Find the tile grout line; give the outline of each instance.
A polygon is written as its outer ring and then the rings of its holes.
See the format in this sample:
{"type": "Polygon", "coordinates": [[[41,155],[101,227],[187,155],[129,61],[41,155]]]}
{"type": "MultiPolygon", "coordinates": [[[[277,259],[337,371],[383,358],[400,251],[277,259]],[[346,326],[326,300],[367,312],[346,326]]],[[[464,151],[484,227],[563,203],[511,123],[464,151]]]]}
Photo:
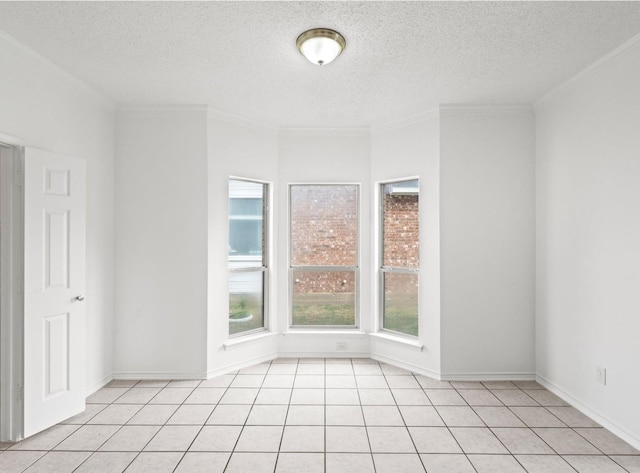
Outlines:
{"type": "MultiPolygon", "coordinates": [[[[459,389],[452,385],[452,386],[465,401],[474,414],[479,417],[485,426],[500,443],[514,460],[526,471],[526,469],[518,459],[504,443],[495,433],[491,427],[481,417],[476,410],[475,407],[491,407],[489,406],[481,406],[477,405],[475,406],[471,404],[459,393],[459,389]]],[[[548,445],[546,441],[538,436],[536,432],[525,423],[507,406],[504,403],[484,382],[480,382],[485,389],[497,398],[501,405],[500,407],[505,407],[517,417],[526,427],[529,430],[535,435],[539,437],[541,441],[550,448],[555,454],[559,453],[549,445],[548,445]]],[[[514,383],[511,383],[515,386],[513,390],[521,391],[540,407],[545,407],[538,404],[539,402],[530,396],[522,389],[514,383]]],[[[566,460],[562,459],[566,464],[571,467],[566,460]]],[[[534,408],[538,406],[530,406],[534,408]]]]}
{"type": "MultiPolygon", "coordinates": [[[[55,448],[61,444],[79,430],[83,427],[87,425],[89,421],[98,415],[103,411],[107,409],[110,405],[134,387],[136,383],[133,385],[127,388],[121,395],[117,397],[110,403],[105,405],[105,407],[85,421],[84,423],[79,425],[76,429],[71,432],[61,440],[53,445],[51,448],[43,450],[35,450],[38,451],[42,451],[47,452],[42,456],[44,456],[48,453],[55,451],[55,448]]],[[[59,423],[49,428],[55,427],[61,425],[77,425],[75,424],[67,424],[59,423]]],[[[9,446],[6,450],[10,450],[9,446]]],[[[90,403],[93,404],[99,404],[97,403],[90,403]]],[[[44,432],[49,429],[45,429],[44,432]]],[[[21,451],[16,449],[15,451],[21,451]]],[[[29,451],[28,449],[24,451],[29,451]]]]}
{"type": "MultiPolygon", "coordinates": [[[[406,421],[398,403],[395,395],[393,391],[383,370],[383,377],[389,388],[391,395],[394,400],[395,406],[401,418],[408,435],[411,441],[417,456],[425,472],[427,471],[422,458],[415,443],[415,441],[406,423],[406,421]]],[[[411,375],[411,379],[414,380],[420,387],[420,385],[412,372],[411,375]]],[[[426,393],[423,394],[427,397],[426,393]]]]}
{"type": "MultiPolygon", "coordinates": [[[[469,408],[480,420],[483,424],[486,429],[495,437],[509,455],[519,465],[526,471],[526,469],[499,437],[493,431],[484,420],[478,414],[474,407],[459,391],[463,389],[459,389],[452,385],[458,394],[467,404],[469,408]]],[[[482,386],[502,404],[503,404],[501,400],[488,388],[488,386],[481,382],[482,386]]],[[[517,388],[516,384],[513,386],[517,388]]]]}
{"type": "Polygon", "coordinates": [[[296,369],[294,370],[293,381],[289,398],[285,415],[285,418],[283,422],[282,432],[281,436],[280,441],[276,455],[276,460],[274,466],[274,472],[276,472],[280,456],[286,426],[294,390],[295,383],[296,381],[299,364],[299,359],[296,363],[296,369]]]}
{"type": "MultiPolygon", "coordinates": [[[[363,422],[365,433],[367,437],[367,441],[369,446],[369,451],[374,470],[374,473],[376,472],[376,467],[375,460],[373,456],[373,452],[371,444],[371,441],[367,424],[364,412],[364,407],[362,403],[362,399],[360,395],[360,389],[357,382],[357,377],[356,379],[354,373],[354,377],[356,380],[356,390],[358,397],[360,408],[362,414],[363,422]]],[[[381,372],[384,378],[384,374],[379,363],[377,365],[381,372]]]]}
{"type": "MultiPolygon", "coordinates": [[[[224,473],[229,466],[238,444],[246,425],[258,395],[260,391],[260,387],[258,390],[251,404],[251,407],[248,412],[241,429],[235,442],[228,459],[223,470],[224,473]]],[[[219,404],[220,406],[220,402],[224,397],[230,388],[231,389],[233,383],[237,378],[241,374],[239,369],[233,379],[216,405],[216,408],[219,404]]],[[[269,366],[264,376],[266,379],[266,374],[269,370],[272,363],[272,361],[269,361],[269,366]]],[[[211,414],[207,420],[207,422],[215,410],[215,407],[211,414]]],[[[264,378],[260,385],[264,384],[264,378]]],[[[205,423],[206,426],[206,420],[205,423]]]]}
{"type": "MultiPolygon", "coordinates": [[[[558,428],[569,428],[574,430],[551,412],[548,407],[541,404],[536,399],[531,396],[522,388],[513,383],[514,387],[513,389],[494,389],[497,390],[515,390],[521,392],[532,400],[536,404],[533,406],[529,405],[517,406],[507,406],[502,400],[498,398],[501,403],[501,407],[505,407],[525,425],[524,429],[529,430],[557,455],[568,467],[575,471],[578,471],[572,465],[568,463],[562,454],[561,454],[546,441],[531,427],[518,416],[510,407],[525,407],[542,408],[564,425],[564,427],[555,427],[558,428]]],[[[498,436],[493,432],[493,428],[500,428],[498,427],[489,427],[476,411],[475,407],[492,407],[488,406],[473,405],[468,402],[467,403],[471,409],[483,422],[486,426],[509,453],[510,456],[513,457],[516,462],[524,468],[524,466],[498,436]]],[[[489,387],[482,382],[481,383],[485,389],[495,395],[489,387]]],[[[452,383],[452,387],[458,391],[463,389],[455,387],[452,383]]],[[[523,427],[504,427],[517,429],[523,427]]],[[[525,454],[528,455],[545,455],[543,454],[525,454]]]]}
{"type": "MultiPolygon", "coordinates": [[[[101,447],[105,445],[108,441],[124,428],[130,420],[134,417],[154,398],[167,386],[169,385],[170,381],[168,381],[166,385],[159,390],[152,398],[128,418],[126,421],[119,425],[119,428],[100,445],[95,450],[91,451],[89,456],[80,464],[73,471],[77,470],[98,452],[99,452],[101,447]]],[[[139,380],[130,387],[120,396],[115,399],[96,415],[91,417],[84,425],[117,425],[119,424],[88,424],[88,422],[107,409],[111,406],[116,405],[130,405],[126,403],[115,404],[116,401],[133,389],[141,382],[139,380]]],[[[136,453],[132,459],[127,465],[125,469],[129,467],[135,460],[157,433],[145,444],[141,450],[136,453]]]]}
{"type": "MultiPolygon", "coordinates": [[[[160,426],[157,431],[136,454],[126,467],[125,470],[129,468],[134,461],[144,452],[146,448],[167,424],[170,420],[193,392],[203,383],[201,379],[196,386],[192,388],[189,394],[178,406],[175,410],[166,420],[163,424],[134,424],[131,426],[153,426],[151,427],[160,426]]],[[[160,391],[145,403],[141,409],[140,409],[128,419],[114,435],[121,430],[141,411],[147,406],[164,405],[176,405],[174,404],[151,404],[151,401],[157,397],[163,390],[169,386],[172,380],[169,380],[165,386],[160,389],[160,391]]],[[[190,445],[180,458],[176,465],[172,471],[175,471],[193,442],[193,440],[190,445]]],[[[132,389],[138,385],[140,381],[131,388],[132,389]]],[[[98,453],[99,449],[92,453],[98,453]]]]}
{"type": "MultiPolygon", "coordinates": [[[[495,429],[514,430],[519,429],[526,430],[533,433],[537,439],[549,448],[554,453],[553,457],[561,460],[571,471],[576,471],[578,467],[575,467],[566,460],[565,456],[578,457],[590,457],[605,458],[614,465],[620,467],[622,471],[629,471],[612,457],[617,455],[622,456],[638,457],[638,454],[617,454],[613,453],[609,454],[605,453],[609,449],[599,447],[587,437],[587,430],[594,429],[599,429],[606,432],[607,430],[600,426],[591,426],[580,427],[580,424],[574,422],[570,423],[563,420],[557,415],[561,414],[565,417],[564,411],[558,411],[556,415],[551,409],[555,407],[553,398],[549,399],[544,397],[545,389],[540,389],[542,402],[538,400],[525,391],[526,386],[521,387],[514,383],[514,388],[504,388],[498,387],[491,389],[490,384],[480,383],[482,386],[482,390],[486,391],[497,398],[496,391],[510,391],[521,392],[536,404],[532,406],[507,405],[502,399],[498,398],[499,404],[494,404],[492,400],[488,404],[483,404],[484,400],[480,398],[481,402],[477,402],[471,397],[471,402],[463,395],[465,391],[476,390],[472,385],[460,385],[456,386],[448,382],[446,391],[450,390],[462,398],[460,407],[468,408],[480,421],[480,425],[474,426],[465,426],[464,424],[469,422],[461,422],[458,427],[464,427],[468,429],[478,428],[485,429],[495,437],[500,445],[506,450],[506,454],[484,453],[474,453],[473,456],[485,456],[498,455],[506,457],[510,457],[519,465],[526,470],[523,463],[516,457],[516,453],[512,453],[505,443],[494,431],[495,429]],[[566,429],[572,432],[581,442],[594,448],[595,453],[568,454],[562,455],[534,430],[535,428],[540,429],[566,429]],[[559,426],[551,427],[532,427],[526,422],[513,410],[520,407],[529,408],[539,408],[554,419],[559,422],[559,426]],[[506,409],[505,413],[507,412],[524,425],[522,427],[518,426],[505,426],[501,427],[499,424],[492,427],[489,426],[489,421],[480,416],[479,408],[493,407],[506,409]],[[586,429],[583,436],[580,429],[586,429]]],[[[138,424],[130,424],[131,420],[140,414],[141,411],[148,407],[155,406],[174,406],[175,408],[173,412],[169,414],[163,423],[149,424],[139,424],[159,428],[142,447],[137,451],[127,451],[127,453],[133,454],[132,458],[124,468],[130,468],[131,466],[160,433],[165,427],[174,426],[169,422],[177,415],[179,410],[183,407],[189,398],[205,381],[200,379],[195,386],[184,386],[191,390],[178,404],[159,404],[152,403],[154,399],[158,399],[166,389],[171,389],[171,381],[169,381],[163,386],[145,402],[141,404],[135,403],[117,402],[129,393],[134,392],[136,388],[146,388],[141,381],[136,381],[133,385],[126,387],[122,393],[114,398],[110,403],[104,404],[102,408],[96,412],[90,415],[80,424],[57,424],[71,427],[75,427],[75,429],[53,444],[50,447],[43,450],[12,450],[8,447],[0,452],[0,454],[16,451],[43,453],[40,456],[26,466],[24,471],[28,470],[41,461],[50,453],[62,454],[67,453],[81,453],[89,455],[71,470],[77,471],[91,459],[96,454],[101,452],[100,449],[106,445],[109,441],[126,427],[131,426],[138,426],[138,424]],[[98,446],[91,450],[53,450],[82,429],[91,426],[110,426],[115,428],[115,431],[106,437],[98,446]],[[138,410],[131,414],[126,420],[121,423],[98,423],[90,424],[90,422],[113,406],[139,406],[138,410]]],[[[348,387],[341,379],[332,379],[335,377],[340,378],[344,378],[353,376],[355,383],[355,392],[358,397],[358,402],[360,406],[360,412],[363,418],[363,422],[369,448],[369,457],[371,458],[374,472],[378,469],[372,449],[370,436],[368,430],[370,426],[367,422],[364,413],[365,407],[362,403],[361,388],[358,382],[358,376],[380,376],[386,382],[386,388],[381,388],[389,391],[394,402],[393,406],[400,415],[405,429],[408,433],[416,454],[423,468],[426,469],[423,459],[416,446],[416,443],[409,430],[406,414],[401,410],[397,396],[401,394],[404,396],[404,390],[407,389],[402,382],[398,388],[392,388],[390,384],[398,384],[396,383],[390,383],[390,377],[394,377],[394,371],[385,372],[379,362],[375,361],[371,366],[377,366],[380,372],[375,374],[366,372],[356,375],[356,367],[353,358],[344,359],[344,363],[337,363],[348,365],[350,373],[343,373],[341,368],[333,371],[338,372],[329,374],[330,369],[328,359],[322,359],[322,373],[323,387],[322,392],[324,397],[323,401],[324,423],[324,472],[327,473],[327,429],[328,411],[327,406],[328,384],[336,385],[335,391],[338,393],[344,389],[345,393],[348,387]],[[336,381],[337,383],[329,383],[329,381],[336,381]]],[[[179,450],[155,451],[150,453],[165,453],[169,452],[178,454],[182,453],[179,458],[172,471],[177,471],[196,440],[203,431],[219,406],[225,395],[231,391],[234,383],[242,373],[240,369],[234,373],[228,373],[233,375],[230,382],[225,381],[226,385],[222,391],[216,402],[209,404],[205,402],[204,406],[213,406],[204,423],[196,422],[198,423],[175,424],[175,426],[199,426],[198,431],[190,442],[188,447],[184,451],[180,448],[179,450]]],[[[457,425],[449,426],[438,409],[447,405],[434,405],[426,391],[428,388],[439,389],[438,386],[431,386],[427,383],[423,383],[415,373],[407,372],[399,372],[398,375],[412,379],[418,383],[418,387],[414,389],[421,392],[425,396],[428,403],[416,404],[416,406],[421,405],[425,407],[430,405],[441,421],[460,449],[462,454],[467,460],[474,471],[478,471],[469,459],[469,455],[462,448],[458,440],[453,433],[451,429],[457,425]]],[[[237,448],[242,433],[249,424],[249,418],[251,414],[258,405],[256,403],[258,397],[268,383],[268,377],[274,364],[273,360],[267,363],[266,373],[262,374],[262,379],[259,386],[253,396],[249,410],[233,447],[224,467],[225,471],[229,468],[230,461],[237,448]]],[[[300,368],[301,366],[300,359],[296,359],[293,377],[293,382],[286,407],[285,417],[282,426],[282,431],[274,465],[274,471],[277,471],[280,460],[280,455],[288,420],[291,413],[292,401],[295,390],[295,384],[300,374],[300,368]]],[[[549,453],[520,453],[519,455],[524,455],[538,457],[550,456],[549,453]]],[[[301,426],[316,426],[315,419],[311,419],[307,422],[302,422],[301,426]]],[[[394,422],[382,422],[390,425],[379,425],[375,424],[376,427],[386,428],[395,426],[394,422]]],[[[412,402],[416,402],[414,398],[409,396],[407,406],[413,406],[412,402]]],[[[594,440],[606,447],[607,444],[601,442],[597,436],[594,440]]],[[[316,453],[313,451],[305,452],[300,452],[300,454],[307,454],[316,453]]],[[[392,454],[395,452],[378,452],[381,454],[392,454]]],[[[100,405],[100,402],[89,403],[89,405],[100,405]]],[[[114,411],[113,415],[117,417],[118,413],[114,411]]],[[[408,390],[406,394],[413,396],[408,390]]],[[[110,453],[118,453],[118,451],[111,451],[110,453]]],[[[283,372],[273,374],[287,374],[283,372]]],[[[373,388],[368,389],[372,391],[377,390],[373,388]]],[[[272,425],[267,422],[263,425],[272,425]]],[[[401,396],[401,402],[405,398],[401,396]]],[[[374,407],[378,404],[370,404],[374,407]]],[[[203,450],[204,454],[209,450],[203,450]]],[[[245,373],[248,375],[254,374],[252,373],[245,373]]],[[[376,399],[377,401],[382,402],[382,400],[376,399]]],[[[413,452],[407,455],[414,455],[413,452]]],[[[239,385],[238,388],[244,387],[239,385]]],[[[170,444],[167,448],[171,448],[170,444]]],[[[178,388],[182,386],[175,386],[178,388]]],[[[193,404],[196,406],[200,404],[193,404]]]]}
{"type": "MultiPolygon", "coordinates": [[[[458,446],[468,463],[475,472],[478,473],[476,466],[471,461],[468,456],[468,455],[462,447],[460,443],[453,433],[450,427],[437,409],[437,405],[433,404],[433,402],[426,391],[424,387],[419,383],[418,383],[429,401],[434,408],[434,410],[439,417],[442,421],[444,426],[447,430],[458,446]]],[[[451,382],[446,381],[451,388],[457,392],[457,391],[451,382]]],[[[466,400],[462,399],[466,402],[466,400]]]]}
{"type": "Polygon", "coordinates": [[[324,436],[324,449],[323,456],[324,462],[323,469],[324,473],[327,473],[327,394],[326,369],[327,363],[326,365],[326,358],[324,361],[324,371],[323,396],[323,400],[324,422],[323,430],[324,436]]]}
{"type": "MultiPolygon", "coordinates": [[[[56,447],[60,445],[72,435],[80,430],[84,427],[88,425],[102,425],[100,424],[88,424],[92,419],[96,417],[115,403],[116,401],[129,392],[140,382],[138,381],[126,389],[121,395],[117,397],[112,401],[103,409],[94,416],[93,416],[67,437],[63,440],[55,445],[48,453],[52,452],[56,447]]],[[[88,457],[76,467],[73,471],[77,470],[79,468],[90,458],[110,439],[120,431],[125,424],[122,424],[94,450],[88,452],[90,453],[88,457]]],[[[119,425],[117,424],[108,424],[111,425],[119,425]]],[[[126,466],[128,467],[131,462],[126,466]]],[[[135,414],[130,417],[132,418],[135,414]]],[[[140,408],[136,413],[141,409],[140,408]]],[[[86,406],[86,399],[85,404],[86,406]]]]}
{"type": "MultiPolygon", "coordinates": [[[[200,428],[189,444],[172,471],[173,473],[177,470],[196,440],[203,430],[208,420],[211,416],[219,404],[219,402],[226,393],[237,376],[238,374],[237,372],[236,374],[218,400],[215,404],[210,414],[209,414],[200,428]]],[[[180,409],[180,407],[184,406],[189,397],[201,386],[204,380],[200,380],[197,386],[193,388],[189,395],[184,398],[182,402],[179,406],[167,420],[163,426],[164,428],[167,424],[180,409]]],[[[154,436],[145,446],[145,448],[153,440],[154,436]]],[[[204,389],[209,389],[207,388],[201,388],[204,389]]],[[[161,428],[158,432],[163,429],[161,428]]]]}

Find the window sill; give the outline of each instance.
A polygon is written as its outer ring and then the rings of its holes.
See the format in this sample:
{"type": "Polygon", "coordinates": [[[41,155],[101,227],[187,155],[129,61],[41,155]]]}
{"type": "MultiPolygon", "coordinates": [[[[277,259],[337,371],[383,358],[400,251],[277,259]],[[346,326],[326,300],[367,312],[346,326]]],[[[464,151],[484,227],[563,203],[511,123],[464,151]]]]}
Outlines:
{"type": "Polygon", "coordinates": [[[420,351],[424,351],[425,347],[419,340],[406,338],[399,336],[389,334],[382,332],[376,333],[370,333],[369,336],[373,339],[377,339],[390,342],[420,351]]]}
{"type": "Polygon", "coordinates": [[[298,329],[292,328],[282,334],[284,336],[337,336],[335,335],[344,336],[351,336],[359,338],[364,338],[367,334],[357,329],[350,330],[346,329],[333,329],[329,328],[321,330],[317,329],[298,329]]]}
{"type": "Polygon", "coordinates": [[[223,344],[225,351],[227,350],[237,348],[249,344],[257,343],[269,338],[276,337],[278,334],[274,332],[265,331],[262,332],[245,336],[234,337],[223,344]]]}

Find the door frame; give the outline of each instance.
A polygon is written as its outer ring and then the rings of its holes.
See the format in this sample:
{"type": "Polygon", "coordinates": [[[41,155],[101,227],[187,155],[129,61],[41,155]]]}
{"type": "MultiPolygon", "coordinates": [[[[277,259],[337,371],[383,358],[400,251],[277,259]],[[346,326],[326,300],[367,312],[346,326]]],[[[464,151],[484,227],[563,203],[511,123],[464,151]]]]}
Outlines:
{"type": "Polygon", "coordinates": [[[23,197],[24,144],[20,139],[0,133],[0,181],[1,186],[0,211],[2,216],[0,252],[0,282],[2,298],[0,304],[0,441],[17,441],[23,438],[23,309],[24,295],[23,278],[24,246],[23,197]]]}

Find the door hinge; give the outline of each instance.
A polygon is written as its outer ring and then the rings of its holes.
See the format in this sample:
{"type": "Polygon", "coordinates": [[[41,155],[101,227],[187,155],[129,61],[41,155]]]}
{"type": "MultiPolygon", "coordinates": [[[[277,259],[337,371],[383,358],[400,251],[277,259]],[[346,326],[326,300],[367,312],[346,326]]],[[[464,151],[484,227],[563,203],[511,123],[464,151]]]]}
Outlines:
{"type": "Polygon", "coordinates": [[[24,394],[22,385],[17,385],[17,400],[19,401],[23,401],[24,394]]]}
{"type": "Polygon", "coordinates": [[[20,169],[19,168],[16,172],[15,180],[15,184],[20,187],[23,186],[24,182],[24,174],[22,170],[20,169]]]}

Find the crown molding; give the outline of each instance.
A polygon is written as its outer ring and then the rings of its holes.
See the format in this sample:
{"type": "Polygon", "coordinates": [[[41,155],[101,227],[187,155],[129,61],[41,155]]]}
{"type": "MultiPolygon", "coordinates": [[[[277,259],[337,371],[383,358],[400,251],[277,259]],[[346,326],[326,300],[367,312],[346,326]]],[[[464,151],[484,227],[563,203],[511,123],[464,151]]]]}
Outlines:
{"type": "Polygon", "coordinates": [[[302,127],[298,128],[294,127],[284,127],[279,130],[279,135],[290,136],[325,136],[329,135],[334,136],[370,136],[370,127],[347,127],[343,128],[337,127],[302,127]]]}
{"type": "Polygon", "coordinates": [[[127,117],[146,118],[194,115],[206,115],[209,108],[205,105],[123,105],[118,108],[117,113],[118,116],[127,117]]]}
{"type": "Polygon", "coordinates": [[[520,115],[524,113],[531,114],[533,113],[533,106],[530,104],[441,104],[439,108],[440,115],[463,115],[468,116],[507,115],[511,115],[515,114],[520,115]]]}
{"type": "Polygon", "coordinates": [[[147,118],[153,118],[197,115],[204,116],[209,119],[215,120],[234,125],[257,129],[277,133],[277,127],[261,122],[240,117],[211,109],[208,105],[186,104],[181,105],[125,105],[120,107],[117,112],[118,115],[124,117],[147,118]]]}
{"type": "Polygon", "coordinates": [[[275,133],[278,131],[278,127],[267,123],[238,116],[209,108],[208,111],[208,117],[211,119],[218,120],[229,124],[252,128],[275,133]]]}
{"type": "Polygon", "coordinates": [[[112,112],[116,111],[117,107],[116,103],[99,91],[58,66],[5,32],[0,30],[0,43],[3,43],[10,48],[23,54],[34,61],[32,63],[43,72],[53,72],[85,93],[102,106],[112,112]]]}
{"type": "Polygon", "coordinates": [[[371,133],[383,133],[416,124],[439,118],[440,114],[440,110],[437,107],[426,111],[414,114],[401,118],[378,124],[371,127],[371,133]]]}
{"type": "Polygon", "coordinates": [[[24,141],[20,138],[7,134],[0,132],[0,144],[2,144],[12,146],[23,146],[25,145],[24,141]]]}
{"type": "Polygon", "coordinates": [[[540,109],[552,106],[555,99],[560,99],[568,94],[571,90],[608,65],[623,59],[628,54],[632,52],[640,46],[640,34],[638,34],[599,59],[550,91],[543,95],[533,103],[534,109],[540,109]]]}

